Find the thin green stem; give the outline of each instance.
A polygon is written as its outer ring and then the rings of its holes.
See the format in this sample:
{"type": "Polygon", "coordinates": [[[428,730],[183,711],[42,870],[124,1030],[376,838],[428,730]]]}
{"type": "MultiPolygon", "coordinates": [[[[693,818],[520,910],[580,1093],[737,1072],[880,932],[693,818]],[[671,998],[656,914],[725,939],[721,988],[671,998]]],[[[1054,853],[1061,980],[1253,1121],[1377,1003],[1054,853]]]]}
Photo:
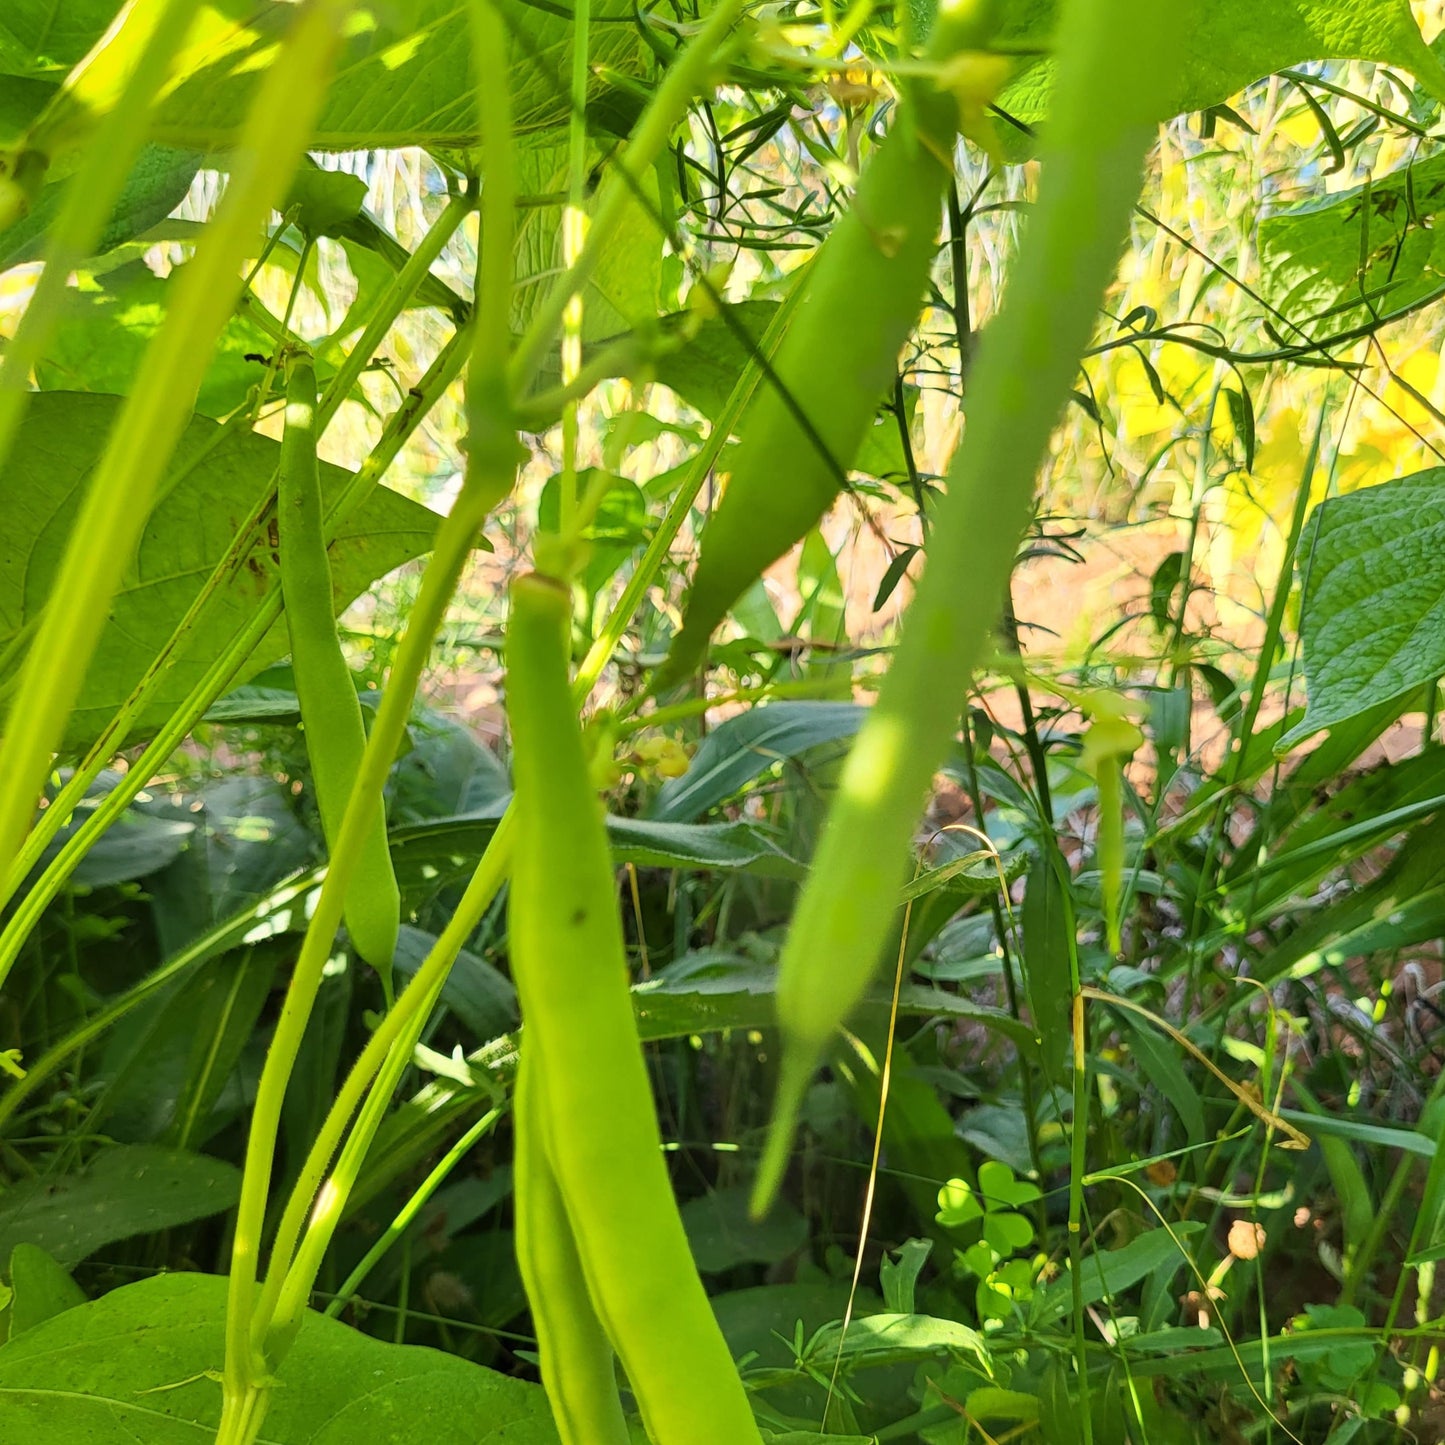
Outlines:
{"type": "Polygon", "coordinates": [[[503,1116],[505,1108],[498,1107],[489,1110],[459,1137],[398,1212],[385,1230],[350,1273],[324,1311],[325,1315],[332,1318],[338,1317],[351,1302],[371,1272],[455,1168],[462,1158],[503,1116]]]}
{"type": "Polygon", "coordinates": [[[585,243],[576,261],[568,267],[538,308],[512,356],[507,372],[512,394],[518,397],[526,393],[559,331],[570,299],[586,284],[606,250],[616,243],[614,233],[631,200],[633,185],[638,185],[666,146],[718,62],[720,52],[743,9],[746,0],[721,0],[701,29],[667,71],[616,164],[632,185],[623,182],[610,186],[601,194],[585,243]]]}
{"type": "MultiPolygon", "coordinates": [[[[282,1104],[341,915],[342,901],[359,857],[370,814],[376,806],[404,733],[420,678],[485,518],[511,489],[519,456],[503,389],[515,226],[515,167],[503,24],[493,4],[474,0],[472,27],[479,69],[491,82],[478,88],[481,126],[488,178],[483,194],[468,412],[470,427],[467,470],[462,489],[440,532],[393,665],[332,852],[330,864],[263,1068],[253,1111],[235,1233],[227,1317],[226,1394],[263,1392],[256,1364],[268,1370],[290,1342],[312,1280],[305,1280],[294,1321],[278,1320],[279,1333],[272,1331],[274,1303],[292,1259],[287,1222],[315,1196],[306,1187],[306,1168],[292,1195],[262,1300],[255,1300],[258,1259],[282,1104]]],[[[428,962],[438,959],[436,970],[419,970],[403,997],[429,1001],[465,937],[455,916],[428,962]],[[452,949],[450,959],[439,954],[444,939],[452,949]]],[[[396,1007],[373,1036],[362,1061],[375,1049],[376,1070],[416,1012],[396,1007]]],[[[334,1107],[327,1119],[341,1130],[350,1116],[334,1107]]],[[[307,1164],[322,1157],[314,1145],[307,1164]]],[[[307,1255],[319,1267],[319,1248],[307,1255]]]]}
{"type": "MultiPolygon", "coordinates": [[[[388,1101],[396,1078],[383,1090],[371,1086],[388,1061],[408,1062],[426,1019],[457,956],[496,897],[510,870],[514,835],[514,816],[510,808],[502,817],[453,916],[413,978],[365,1046],[340,1089],[305,1160],[278,1228],[267,1278],[267,1300],[278,1301],[289,1279],[288,1297],[304,1301],[314,1283],[315,1269],[305,1278],[296,1267],[296,1244],[309,1211],[320,1192],[327,1168],[340,1149],[349,1124],[369,1092],[388,1101]]],[[[319,1226],[323,1249],[341,1216],[380,1117],[369,1117],[370,1130],[356,1129],[346,1147],[356,1155],[354,1170],[349,1165],[346,1181],[333,1180],[325,1215],[319,1226]]],[[[271,1312],[257,1311],[257,1333],[263,1337],[271,1325],[271,1312]]],[[[321,1250],[309,1249],[311,1263],[319,1267],[321,1250]]]]}

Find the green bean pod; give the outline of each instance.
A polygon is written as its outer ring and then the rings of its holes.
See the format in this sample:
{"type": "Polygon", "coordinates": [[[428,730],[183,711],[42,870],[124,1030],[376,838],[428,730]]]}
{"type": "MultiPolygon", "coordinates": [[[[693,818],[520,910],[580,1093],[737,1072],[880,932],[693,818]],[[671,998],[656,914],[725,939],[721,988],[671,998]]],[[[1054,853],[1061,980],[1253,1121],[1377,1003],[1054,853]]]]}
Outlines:
{"type": "MultiPolygon", "coordinates": [[[[278,531],[282,592],[305,740],[327,846],[333,847],[361,761],[366,739],[361,707],[338,637],[330,564],[325,542],[315,424],[317,386],[313,366],[303,359],[292,367],[288,380],[281,468],[278,484],[278,531]]],[[[344,919],[357,954],[380,973],[388,996],[400,918],[400,896],[390,857],[383,806],[378,801],[344,905],[344,919]]]]}
{"type": "MultiPolygon", "coordinates": [[[[531,573],[513,582],[507,644],[507,701],[512,733],[517,836],[509,903],[510,954],[524,1018],[524,1046],[545,1071],[541,1101],[520,1112],[519,1132],[540,1126],[595,1309],[627,1374],[653,1445],[759,1445],[760,1435],[744,1390],[698,1275],[668,1177],[650,1083],[634,1019],[612,858],[569,683],[568,630],[572,603],[566,586],[531,573]]],[[[536,1159],[535,1141],[519,1143],[524,1164],[536,1159]]]]}
{"type": "MultiPolygon", "coordinates": [[[[684,623],[654,684],[665,689],[695,667],[719,621],[754,580],[814,527],[831,506],[893,380],[900,351],[920,312],[934,254],[960,113],[952,93],[917,83],[902,95],[893,129],[862,171],[851,206],[827,238],[800,284],[807,288],[774,362],[775,383],[765,380],[758,399],[744,421],[724,497],[706,527],[685,608],[684,623]]],[[[957,0],[942,7],[926,56],[937,62],[986,34],[985,3],[957,0]]]]}
{"type": "Polygon", "coordinates": [[[543,1068],[531,1038],[524,1038],[515,1093],[514,1201],[517,1258],[532,1311],[543,1381],[563,1445],[629,1445],[630,1438],[617,1385],[614,1351],[593,1306],[565,1207],[545,1146],[545,1108],[541,1100],[543,1068]]]}
{"type": "Polygon", "coordinates": [[[1020,540],[1028,525],[1036,473],[1067,398],[1137,199],[1145,150],[1161,107],[1158,88],[1176,60],[1172,40],[1193,0],[1164,8],[1154,0],[1064,0],[1057,48],[1058,80],[1044,143],[1041,189],[999,317],[985,330],[971,377],[968,419],[926,552],[927,563],[878,698],[848,757],[779,965],[777,1004],[784,1042],[777,1101],[752,1201],[759,1213],[772,1201],[786,1165],[797,1114],[817,1060],[874,975],[907,872],[911,845],[933,777],[955,735],[974,668],[981,663],[1020,540]]]}

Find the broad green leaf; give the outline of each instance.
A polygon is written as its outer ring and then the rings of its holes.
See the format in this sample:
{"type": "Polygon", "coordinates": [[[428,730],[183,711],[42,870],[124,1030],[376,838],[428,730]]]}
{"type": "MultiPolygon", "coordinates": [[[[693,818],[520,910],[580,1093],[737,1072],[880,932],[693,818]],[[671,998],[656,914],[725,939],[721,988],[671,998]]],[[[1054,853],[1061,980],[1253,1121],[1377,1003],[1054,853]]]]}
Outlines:
{"type": "MultiPolygon", "coordinates": [[[[161,223],[186,196],[203,159],[199,153],[157,145],[145,146],[123,187],[109,221],[102,230],[95,254],[100,256],[134,240],[161,223]]],[[[44,256],[49,231],[63,205],[67,177],[46,183],[28,214],[0,233],[0,271],[44,256]]],[[[0,86],[1,96],[14,81],[0,86]]]]}
{"type": "Polygon", "coordinates": [[[694,331],[688,342],[677,350],[665,352],[655,365],[654,378],[679,394],[692,407],[711,419],[722,411],[736,383],[782,303],[772,300],[749,300],[732,305],[725,316],[717,312],[701,319],[686,313],[665,319],[664,326],[686,324],[694,331]]]}
{"type": "MultiPolygon", "coordinates": [[[[91,888],[105,887],[140,879],[156,873],[175,860],[186,849],[196,830],[196,819],[182,814],[167,802],[134,803],[96,842],[71,874],[71,886],[91,888]]],[[[122,775],[107,769],[96,777],[74,812],[41,856],[40,866],[46,866],[118,784],[122,775]]]]}
{"type": "Polygon", "coordinates": [[[107,1244],[208,1217],[230,1208],[238,1196],[240,1173],[234,1166],[206,1156],[147,1145],[118,1145],[99,1149],[85,1166],[70,1174],[29,1179],[10,1186],[0,1198],[0,1258],[7,1258],[17,1244],[29,1243],[50,1252],[63,1267],[76,1264],[107,1244]]]}
{"type": "MultiPolygon", "coordinates": [[[[634,481],[591,468],[579,471],[576,479],[580,495],[590,495],[594,487],[605,487],[592,522],[583,534],[589,547],[580,580],[587,599],[594,599],[632,554],[648,541],[650,530],[646,499],[640,487],[634,481]]],[[[544,485],[539,503],[538,524],[542,531],[555,532],[560,528],[560,477],[552,476],[544,485]]]]}
{"type": "MultiPolygon", "coordinates": [[[[467,0],[392,0],[364,11],[369,24],[354,26],[314,132],[313,149],[336,150],[417,145],[460,149],[477,144],[478,136],[467,0]]],[[[292,6],[277,0],[247,6],[248,19],[231,34],[219,34],[210,55],[191,55],[189,77],[160,108],[155,134],[161,141],[202,150],[225,147],[233,139],[254,85],[256,67],[265,64],[292,13],[292,6]]],[[[516,129],[521,135],[565,126],[570,114],[571,10],[508,0],[502,6],[511,41],[510,74],[516,129]]],[[[590,96],[594,102],[614,89],[607,72],[640,78],[649,53],[638,31],[632,7],[617,0],[604,0],[592,11],[589,41],[590,96]]]]}
{"type": "MultiPolygon", "coordinates": [[[[1220,0],[1187,12],[1194,20],[1193,33],[1179,39],[1181,62],[1171,76],[1159,104],[1159,119],[1223,103],[1244,87],[1274,72],[1306,62],[1334,59],[1364,59],[1395,65],[1410,71],[1439,98],[1445,98],[1445,72],[1422,38],[1408,0],[1285,0],[1261,6],[1254,0],[1220,0]]],[[[1052,61],[1029,69],[1003,91],[998,103],[1006,113],[1031,125],[1046,119],[1052,83],[1052,61]]],[[[1016,46],[1045,43],[1052,32],[1057,0],[1026,0],[1008,8],[1000,39],[1016,46]]]]}
{"type": "MultiPolygon", "coordinates": [[[[214,1437],[222,1399],[216,1376],[223,1364],[226,1281],[218,1277],[174,1273],[127,1286],[31,1330],[0,1349],[0,1439],[35,1445],[201,1445],[214,1437]]],[[[438,1351],[383,1343],[332,1320],[309,1314],[280,1370],[257,1445],[350,1445],[356,1441],[426,1441],[430,1445],[557,1445],[543,1390],[438,1351]]]]}
{"type": "MultiPolygon", "coordinates": [[[[279,459],[279,444],[257,434],[224,430],[205,418],[194,418],[180,441],[165,486],[117,597],[65,737],[66,751],[82,750],[119,707],[200,590],[240,523],[271,482],[279,459]]],[[[43,606],[82,493],[122,401],[116,396],[53,392],[33,396],[0,485],[0,657],[18,639],[43,606]]],[[[437,520],[426,508],[381,487],[346,525],[331,552],[338,607],[349,603],[374,580],[430,548],[437,520]]],[[[213,600],[137,722],[133,738],[153,729],[177,706],[277,577],[277,559],[269,548],[254,548],[230,586],[213,600]]],[[[242,680],[289,650],[284,622],[275,627],[244,669],[242,680]]],[[[328,464],[322,468],[322,484],[329,497],[338,494],[349,474],[328,464]]]]}
{"type": "Polygon", "coordinates": [[[972,1390],[965,1402],[971,1419],[978,1421],[1024,1423],[1038,1421],[1040,1413],[1040,1402],[1037,1396],[1017,1391],[991,1386],[972,1390]]]}
{"type": "Polygon", "coordinates": [[[1334,192],[1284,209],[1268,217],[1260,226],[1261,270],[1272,303],[1312,336],[1326,336],[1414,306],[1439,294],[1445,259],[1435,218],[1445,206],[1445,157],[1434,156],[1345,192],[1334,192]]]}
{"type": "Polygon", "coordinates": [[[1438,563],[1445,550],[1445,468],[1435,468],[1322,502],[1311,515],[1301,538],[1298,563],[1304,586],[1300,620],[1308,703],[1304,719],[1280,740],[1275,751],[1282,753],[1312,734],[1407,693],[1445,673],[1445,576],[1438,563]]]}
{"type": "Polygon", "coordinates": [[[808,1238],[808,1222],[790,1204],[783,1203],[761,1220],[753,1220],[748,1209],[748,1192],[744,1186],[709,1191],[685,1203],[681,1212],[698,1269],[715,1274],[742,1264],[776,1265],[806,1246],[808,1238]]]}
{"type": "Polygon", "coordinates": [[[462,722],[435,713],[423,712],[415,716],[409,731],[412,746],[396,765],[389,788],[388,815],[397,826],[459,815],[498,816],[512,790],[509,775],[496,753],[462,722]]]}
{"type": "MultiPolygon", "coordinates": [[[[162,325],[176,283],[175,276],[157,277],[144,262],[135,261],[101,275],[80,289],[67,293],[65,312],[36,368],[36,381],[41,390],[129,394],[145,350],[162,325]]],[[[220,419],[239,408],[266,374],[266,365],[256,359],[270,356],[274,342],[260,327],[243,316],[235,316],[223,327],[200,385],[195,410],[202,416],[220,419]]]]}
{"type": "Polygon", "coordinates": [[[19,1243],[14,1248],[9,1259],[9,1282],[13,1290],[9,1319],[9,1335],[11,1339],[65,1311],[86,1303],[86,1296],[67,1271],[46,1251],[28,1243],[19,1243]]]}
{"type": "Polygon", "coordinates": [[[8,0],[0,19],[0,73],[15,76],[50,74],[59,77],[85,55],[121,8],[122,0],[8,0]]]}
{"type": "Polygon", "coordinates": [[[687,772],[663,785],[651,809],[651,817],[661,820],[694,819],[729,798],[780,761],[794,758],[814,747],[852,737],[862,725],[867,710],[852,703],[783,701],[752,709],[724,722],[709,734],[698,749],[687,772]]]}
{"type": "Polygon", "coordinates": [[[9,77],[0,86],[0,146],[11,147],[22,144],[27,131],[57,92],[58,86],[49,81],[9,77]]]}
{"type": "Polygon", "coordinates": [[[188,818],[197,828],[185,851],[146,884],[162,953],[172,955],[221,921],[271,893],[281,880],[322,857],[318,834],[306,829],[287,785],[265,773],[240,773],[207,781],[195,793],[174,793],[167,801],[170,813],[188,818]]]}

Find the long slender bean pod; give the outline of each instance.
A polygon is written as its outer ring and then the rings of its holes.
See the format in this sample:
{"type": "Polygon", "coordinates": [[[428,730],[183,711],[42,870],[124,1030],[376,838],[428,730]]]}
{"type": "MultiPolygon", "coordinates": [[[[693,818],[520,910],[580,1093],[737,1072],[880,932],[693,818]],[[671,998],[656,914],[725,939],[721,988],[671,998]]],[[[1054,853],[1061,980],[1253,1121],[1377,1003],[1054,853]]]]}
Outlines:
{"type": "MultiPolygon", "coordinates": [[[[325,536],[316,440],[317,386],[314,367],[304,358],[293,365],[288,382],[283,451],[278,493],[278,533],[284,612],[290,637],[294,678],[327,847],[333,846],[358,772],[366,738],[360,703],[337,633],[332,577],[325,536]]],[[[383,805],[378,798],[369,812],[363,844],[345,896],[344,917],[356,952],[377,971],[390,998],[392,965],[400,924],[400,895],[391,861],[383,805]]]]}
{"type": "MultiPolygon", "coordinates": [[[[664,689],[694,667],[724,614],[762,571],[808,533],[834,501],[895,374],[898,354],[919,314],[934,256],[945,191],[953,176],[952,157],[959,109],[951,93],[918,81],[903,91],[892,131],[864,167],[850,208],[833,229],[801,283],[806,292],[776,360],[773,384],[765,388],[746,419],[722,502],[708,523],[686,605],[685,620],[655,685],[664,689]]],[[[957,50],[979,46],[988,32],[988,0],[956,0],[942,8],[925,56],[940,64],[957,50]]]]}
{"type": "MultiPolygon", "coordinates": [[[[296,1246],[304,1224],[308,1237],[326,1227],[314,1214],[308,1222],[305,1214],[320,1190],[325,1171],[364,1095],[368,1097],[342,1150],[365,1160],[380,1112],[369,1107],[373,1099],[389,1100],[394,1092],[396,1061],[409,1061],[417,1038],[457,953],[476,928],[511,870],[516,813],[510,805],[487,847],[452,918],[421,967],[368,1042],[340,1090],[307,1157],[275,1237],[271,1270],[285,1270],[284,1289],[269,1276],[256,1316],[270,1331],[271,1297],[281,1324],[290,1299],[307,1299],[315,1277],[307,1275],[296,1246]]],[[[598,634],[573,683],[574,707],[584,701],[660,568],[714,462],[758,382],[762,368],[751,362],[738,380],[709,440],[689,465],[687,480],[680,486],[645,555],[598,634]]],[[[760,346],[765,356],[774,352],[797,294],[781,307],[760,346]]],[[[336,1213],[344,1212],[351,1189],[340,1164],[326,1182],[326,1193],[339,1199],[336,1213]]]]}
{"type": "Polygon", "coordinates": [[[0,756],[0,876],[7,873],[35,810],[54,750],[75,702],[114,597],[152,507],[157,485],[190,415],[206,356],[240,295],[242,261],[294,171],[319,112],[350,0],[312,0],[297,7],[294,22],[257,90],[230,165],[230,182],[219,210],[188,265],[179,274],[174,302],[143,360],[136,384],[117,420],[78,513],[8,715],[0,756]]]}
{"type": "Polygon", "coordinates": [[[650,1084],[633,1014],[610,851],[569,684],[567,634],[572,604],[565,586],[531,573],[512,585],[507,680],[518,832],[509,913],[513,972],[523,1007],[524,1040],[546,1067],[544,1139],[598,1314],[626,1370],[654,1445],[756,1445],[760,1438],[747,1398],[698,1276],[666,1170],[650,1084]]]}
{"type": "MultiPolygon", "coordinates": [[[[275,480],[238,527],[234,538],[148,668],[28,834],[7,878],[0,882],[0,909],[30,873],[109,760],[125,744],[135,720],[151,697],[157,684],[213,600],[223,593],[262,536],[275,500],[275,480]]],[[[466,197],[453,198],[384,294],[372,319],[330,383],[317,409],[317,432],[322,433],[389,330],[472,205],[466,197]]],[[[431,403],[454,379],[465,356],[464,331],[452,337],[402,407],[388,421],[380,440],[326,519],[327,542],[371,492],[431,403]]],[[[251,652],[279,612],[279,586],[273,582],[243,630],[223,652],[216,675],[223,685],[251,652]],[[223,666],[226,657],[237,659],[228,673],[223,666]]],[[[195,721],[190,699],[178,711],[183,737],[195,721]]],[[[7,931],[0,939],[0,980],[8,969],[7,931]]],[[[145,786],[151,774],[144,773],[123,783],[120,792],[145,786]]],[[[81,857],[102,829],[87,831],[74,858],[81,857]]],[[[0,380],[0,438],[3,434],[4,383],[0,380]]],[[[202,688],[201,712],[217,695],[202,688]]],[[[53,894],[53,887],[38,903],[42,908],[53,894]]],[[[233,423],[217,432],[217,445],[233,423]]],[[[118,813],[100,819],[104,827],[118,813]]],[[[206,451],[191,464],[202,465],[206,451]]],[[[160,754],[163,763],[173,745],[160,754]]]]}
{"type": "Polygon", "coordinates": [[[1112,274],[1140,183],[1143,156],[1159,111],[1157,87],[1174,62],[1173,34],[1184,27],[1187,4],[1163,8],[1151,0],[1066,0],[1058,40],[1058,80],[1044,146],[1041,190],[1000,316],[984,333],[971,381],[967,423],[927,550],[927,565],[877,701],[848,758],[779,966],[778,1010],[785,1043],[777,1100],[753,1201],[760,1211],[774,1198],[788,1154],[799,1106],[818,1057],[873,976],[906,873],[911,841],[932,778],[956,729],[973,670],[982,660],[1005,583],[1029,517],[1035,476],[1067,396],[1105,286],[1112,274]]]}
{"type": "MultiPolygon", "coordinates": [[[[45,909],[96,841],[122,814],[162,768],[282,615],[280,582],[273,582],[244,622],[134,764],[66,842],[18,904],[0,934],[0,984],[4,979],[45,909]]],[[[455,380],[467,355],[468,329],[456,332],[403,404],[388,420],[383,434],[328,515],[327,532],[330,537],[361,505],[435,402],[455,380]]],[[[86,789],[73,793],[67,787],[37,823],[0,891],[0,900],[8,899],[38,861],[64,819],[51,824],[50,815],[57,806],[70,812],[86,789]]],[[[92,754],[85,765],[93,780],[108,757],[92,754]]],[[[138,710],[144,700],[133,693],[124,708],[138,710]]]]}
{"type": "Polygon", "coordinates": [[[560,1189],[547,1154],[543,1075],[551,1066],[538,1058],[536,1049],[524,1041],[515,1091],[514,1189],[517,1257],[530,1305],[537,1339],[542,1379],[563,1445],[628,1445],[630,1438],[617,1384],[615,1352],[594,1307],[560,1189]]]}

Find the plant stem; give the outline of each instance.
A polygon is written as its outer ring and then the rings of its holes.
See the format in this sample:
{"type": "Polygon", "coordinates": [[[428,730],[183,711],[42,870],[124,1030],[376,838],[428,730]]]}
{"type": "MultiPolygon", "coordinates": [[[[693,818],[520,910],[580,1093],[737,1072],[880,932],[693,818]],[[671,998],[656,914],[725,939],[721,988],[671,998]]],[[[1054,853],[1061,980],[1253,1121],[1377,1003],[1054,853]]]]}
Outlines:
{"type": "Polygon", "coordinates": [[[666,146],[716,64],[721,49],[744,7],[744,0],[721,0],[683,53],[667,71],[616,164],[632,184],[613,185],[601,196],[585,243],[576,261],[567,268],[537,309],[506,369],[512,395],[521,396],[528,390],[561,325],[570,300],[587,283],[605,251],[615,240],[613,233],[631,199],[632,191],[666,146]]]}
{"type": "MultiPolygon", "coordinates": [[[[483,195],[468,409],[470,428],[467,469],[461,492],[441,529],[394,662],[332,852],[330,864],[267,1055],[254,1104],[234,1240],[227,1318],[226,1395],[266,1393],[261,1373],[274,1367],[294,1336],[312,1279],[298,1280],[292,1295],[300,1300],[272,1333],[273,1311],[291,1261],[285,1219],[262,1298],[255,1298],[258,1259],[282,1105],[341,915],[342,901],[361,851],[369,815],[377,805],[404,732],[419,681],[478,534],[488,515],[510,490],[520,456],[503,389],[511,290],[515,220],[515,166],[504,30],[499,13],[487,0],[475,0],[472,13],[479,71],[490,78],[478,91],[488,180],[483,195]]],[[[467,934],[455,916],[428,961],[439,960],[435,970],[420,969],[403,996],[421,1001],[438,988],[467,934]]],[[[379,1063],[414,1015],[397,1007],[370,1041],[379,1063]]],[[[287,1211],[289,1219],[310,1205],[303,1171],[287,1211]]],[[[339,1130],[347,1119],[334,1107],[327,1119],[339,1130]]],[[[313,1247],[307,1258],[319,1267],[320,1248],[313,1247]]],[[[319,1159],[319,1139],[307,1162],[319,1159]]],[[[330,1236],[323,1220],[320,1247],[330,1236]]]]}

